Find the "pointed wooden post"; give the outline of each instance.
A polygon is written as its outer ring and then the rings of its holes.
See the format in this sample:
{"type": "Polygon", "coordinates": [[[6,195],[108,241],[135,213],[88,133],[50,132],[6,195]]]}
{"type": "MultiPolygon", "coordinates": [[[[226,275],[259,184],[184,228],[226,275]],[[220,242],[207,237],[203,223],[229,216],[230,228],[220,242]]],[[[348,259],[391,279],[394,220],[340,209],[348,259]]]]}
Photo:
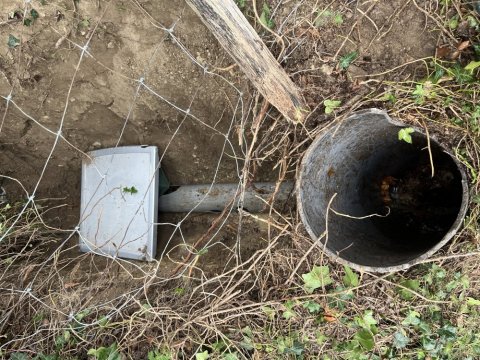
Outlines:
{"type": "Polygon", "coordinates": [[[254,29],[246,19],[233,0],[186,0],[214,35],[222,46],[231,56],[245,74],[267,101],[279,110],[289,121],[302,122],[305,115],[305,108],[304,101],[299,90],[273,56],[254,29]]]}

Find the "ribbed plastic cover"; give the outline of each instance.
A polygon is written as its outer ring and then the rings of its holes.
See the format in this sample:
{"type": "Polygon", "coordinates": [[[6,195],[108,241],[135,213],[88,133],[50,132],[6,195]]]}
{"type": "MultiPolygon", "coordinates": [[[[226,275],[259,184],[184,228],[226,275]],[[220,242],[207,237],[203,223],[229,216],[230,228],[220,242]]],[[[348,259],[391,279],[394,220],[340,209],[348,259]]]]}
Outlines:
{"type": "Polygon", "coordinates": [[[158,198],[159,164],[157,147],[151,146],[129,146],[93,151],[89,153],[90,158],[86,158],[82,164],[80,242],[79,243],[81,251],[132,259],[151,261],[156,256],[156,227],[158,207],[158,198]]]}

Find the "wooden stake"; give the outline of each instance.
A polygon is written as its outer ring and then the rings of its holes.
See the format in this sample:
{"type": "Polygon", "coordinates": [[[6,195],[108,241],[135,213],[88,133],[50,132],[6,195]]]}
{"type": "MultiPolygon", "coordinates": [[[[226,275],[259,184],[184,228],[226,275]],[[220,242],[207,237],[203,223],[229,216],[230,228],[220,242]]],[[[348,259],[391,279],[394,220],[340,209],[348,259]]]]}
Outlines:
{"type": "Polygon", "coordinates": [[[287,119],[297,122],[302,122],[305,115],[305,105],[299,90],[273,56],[254,29],[243,15],[233,0],[186,0],[214,35],[223,47],[231,56],[254,85],[267,101],[277,108],[287,119]]]}

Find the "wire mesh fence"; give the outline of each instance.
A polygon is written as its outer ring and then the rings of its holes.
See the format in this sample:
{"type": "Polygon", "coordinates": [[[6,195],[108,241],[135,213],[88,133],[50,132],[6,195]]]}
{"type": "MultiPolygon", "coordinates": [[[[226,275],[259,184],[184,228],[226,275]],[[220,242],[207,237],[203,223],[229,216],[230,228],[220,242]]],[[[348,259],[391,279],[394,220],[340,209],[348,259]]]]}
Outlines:
{"type": "MultiPolygon", "coordinates": [[[[21,353],[34,358],[40,352],[63,358],[86,358],[89,351],[102,346],[114,346],[131,359],[143,358],[155,348],[173,358],[191,358],[207,346],[246,358],[253,356],[252,329],[264,340],[278,335],[266,331],[289,319],[272,316],[272,312],[285,311],[286,301],[310,300],[314,296],[303,291],[301,272],[328,263],[319,244],[304,234],[292,197],[286,202],[277,202],[275,194],[265,203],[265,214],[252,214],[241,206],[246,191],[256,181],[274,181],[277,190],[282,182],[294,179],[298,162],[310,142],[319,134],[335,125],[354,110],[390,100],[384,96],[393,93],[399,98],[391,113],[408,118],[410,113],[432,114],[440,111],[437,104],[425,104],[418,113],[410,94],[411,80],[395,87],[391,80],[399,81],[428,71],[424,54],[430,43],[417,43],[412,51],[415,61],[401,51],[409,45],[395,35],[403,28],[411,36],[422,33],[424,13],[438,11],[434,1],[422,3],[397,1],[393,5],[380,2],[272,1],[267,9],[253,0],[253,10],[248,13],[268,47],[302,89],[310,111],[303,125],[287,122],[253,90],[234,63],[183,1],[98,0],[62,1],[0,1],[3,20],[0,24],[0,102],[1,183],[7,194],[1,195],[0,262],[0,356],[21,353]],[[219,213],[158,214],[158,255],[149,263],[77,251],[82,217],[80,210],[81,164],[92,160],[88,151],[132,145],[153,145],[159,148],[160,166],[173,185],[206,184],[211,192],[218,183],[235,184],[240,207],[234,199],[219,213]],[[365,69],[352,65],[348,73],[338,65],[340,59],[351,54],[356,42],[367,55],[360,60],[365,69]],[[336,120],[328,122],[324,100],[337,99],[336,120]],[[385,58],[380,40],[388,38],[398,49],[385,58]],[[415,14],[408,28],[396,21],[404,13],[415,14]]],[[[382,293],[390,281],[372,274],[355,289],[360,299],[369,299],[371,308],[383,307],[382,297],[370,298],[372,287],[382,293]]],[[[312,352],[320,353],[325,346],[315,340],[319,334],[307,322],[295,324],[295,330],[314,343],[312,352]]],[[[478,168],[478,145],[452,130],[452,137],[464,141],[474,168],[478,168]]],[[[335,301],[346,301],[346,289],[334,294],[335,301]]],[[[327,299],[331,294],[317,293],[314,299],[327,299]]],[[[433,14],[426,24],[438,22],[438,16],[433,14]]],[[[335,275],[340,267],[330,264],[335,275]]],[[[448,251],[457,251],[457,242],[448,251]]]]}
{"type": "MultiPolygon", "coordinates": [[[[260,122],[271,113],[264,105],[259,113],[259,99],[233,69],[232,63],[182,1],[157,4],[115,1],[58,3],[26,1],[6,4],[7,19],[1,35],[9,33],[2,83],[2,137],[13,141],[5,149],[12,156],[1,177],[10,200],[2,230],[2,296],[5,300],[1,315],[2,333],[2,351],[19,350],[32,354],[40,350],[67,348],[73,356],[85,344],[106,341],[91,339],[98,330],[137,312],[149,324],[124,324],[116,342],[121,344],[141,327],[146,329],[158,321],[163,324],[161,334],[175,338],[183,331],[176,322],[182,322],[188,334],[202,322],[207,332],[215,331],[209,318],[223,315],[222,302],[240,292],[245,285],[252,286],[251,271],[265,255],[252,260],[252,253],[268,244],[251,233],[270,221],[239,210],[233,202],[220,214],[195,215],[191,212],[180,215],[161,215],[159,222],[159,253],[152,263],[141,263],[116,257],[79,253],[77,247],[83,215],[79,208],[80,161],[91,161],[88,151],[97,148],[147,144],[159,146],[160,165],[174,184],[197,183],[215,184],[221,182],[236,183],[239,199],[257,174],[255,167],[279,150],[264,140],[258,148],[260,122]],[[179,301],[178,307],[164,308],[163,299],[167,306],[179,301]],[[244,234],[254,238],[242,245],[244,234]],[[191,294],[188,301],[181,296],[182,291],[191,294]],[[236,284],[219,291],[234,279],[236,284]],[[169,292],[159,291],[168,283],[169,292]],[[255,115],[255,129],[250,129],[255,115]]],[[[265,180],[275,180],[286,175],[288,159],[284,159],[272,173],[263,170],[265,180]]],[[[269,232],[285,234],[292,227],[280,219],[269,232]]],[[[286,141],[287,135],[274,134],[280,143],[286,141]]],[[[281,119],[270,124],[270,133],[281,119]]]]}

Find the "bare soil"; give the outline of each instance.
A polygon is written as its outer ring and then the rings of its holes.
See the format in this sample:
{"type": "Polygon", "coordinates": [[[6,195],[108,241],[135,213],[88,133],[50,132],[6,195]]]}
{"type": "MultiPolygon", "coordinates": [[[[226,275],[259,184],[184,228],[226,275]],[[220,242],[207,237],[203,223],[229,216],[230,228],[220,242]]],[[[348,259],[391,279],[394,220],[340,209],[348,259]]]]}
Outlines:
{"type": "MultiPolygon", "coordinates": [[[[89,150],[120,145],[157,145],[161,152],[166,149],[161,165],[173,184],[188,184],[217,182],[238,182],[244,147],[239,135],[245,122],[250,122],[258,107],[252,90],[238,67],[231,67],[232,61],[189,7],[182,0],[132,1],[95,1],[91,0],[31,2],[40,15],[31,26],[24,26],[21,19],[8,19],[9,14],[26,7],[23,1],[0,0],[0,94],[4,98],[11,94],[13,102],[0,101],[0,114],[4,114],[0,134],[0,173],[19,180],[30,195],[38,185],[35,199],[46,199],[50,208],[44,219],[50,226],[64,230],[74,228],[79,218],[80,180],[81,161],[89,150]],[[188,53],[162,28],[171,28],[188,53]],[[19,46],[8,47],[9,34],[20,40],[19,46]],[[79,65],[82,48],[91,36],[88,49],[79,65]],[[55,145],[55,136],[61,124],[63,138],[55,145]],[[141,77],[151,91],[139,86],[141,77]],[[233,145],[224,149],[226,137],[233,145]],[[215,75],[205,74],[203,64],[215,75]],[[195,118],[184,114],[188,108],[195,118]],[[217,170],[220,154],[224,155],[217,170]]],[[[402,80],[423,75],[423,64],[414,60],[434,55],[438,33],[430,31],[432,25],[412,1],[332,2],[308,0],[300,2],[288,2],[276,8],[277,2],[269,1],[276,24],[274,30],[283,34],[287,49],[280,61],[301,89],[312,112],[305,123],[307,130],[322,127],[334,118],[324,114],[323,99],[340,99],[345,106],[377,88],[382,80],[402,80]],[[319,10],[330,9],[342,14],[342,24],[313,26],[319,10]],[[359,52],[358,59],[345,71],[338,68],[338,59],[353,51],[359,52]],[[409,62],[413,64],[396,71],[389,71],[409,62]]],[[[104,259],[78,254],[75,237],[70,240],[71,249],[62,254],[62,280],[67,289],[83,289],[87,294],[72,290],[72,298],[53,298],[61,308],[72,309],[84,306],[81,299],[90,298],[97,303],[121,295],[134,286],[131,280],[155,270],[153,265],[145,264],[120,266],[104,259]]],[[[203,271],[214,275],[223,271],[238,237],[238,215],[233,215],[216,237],[215,243],[200,263],[203,271]]],[[[268,230],[261,221],[249,219],[244,224],[240,234],[243,256],[247,257],[267,245],[268,230]]],[[[208,214],[189,217],[183,225],[183,240],[192,245],[209,228],[216,216],[208,214]]],[[[169,245],[171,261],[165,261],[157,274],[168,275],[185,254],[180,238],[175,237],[169,245]]],[[[279,175],[276,158],[271,158],[256,175],[256,180],[275,180],[279,175]]],[[[3,183],[11,202],[24,200],[26,195],[17,182],[6,179],[3,183]]],[[[249,10],[246,15],[259,30],[274,54],[279,56],[281,47],[272,36],[261,29],[249,10]]],[[[159,250],[169,237],[171,229],[159,229],[159,250]]],[[[182,218],[178,215],[163,214],[160,221],[176,223],[182,218]]],[[[278,115],[271,109],[267,123],[278,115]]],[[[307,135],[299,130],[300,136],[306,139],[307,135]]],[[[294,167],[287,176],[294,177],[294,167]]]]}

